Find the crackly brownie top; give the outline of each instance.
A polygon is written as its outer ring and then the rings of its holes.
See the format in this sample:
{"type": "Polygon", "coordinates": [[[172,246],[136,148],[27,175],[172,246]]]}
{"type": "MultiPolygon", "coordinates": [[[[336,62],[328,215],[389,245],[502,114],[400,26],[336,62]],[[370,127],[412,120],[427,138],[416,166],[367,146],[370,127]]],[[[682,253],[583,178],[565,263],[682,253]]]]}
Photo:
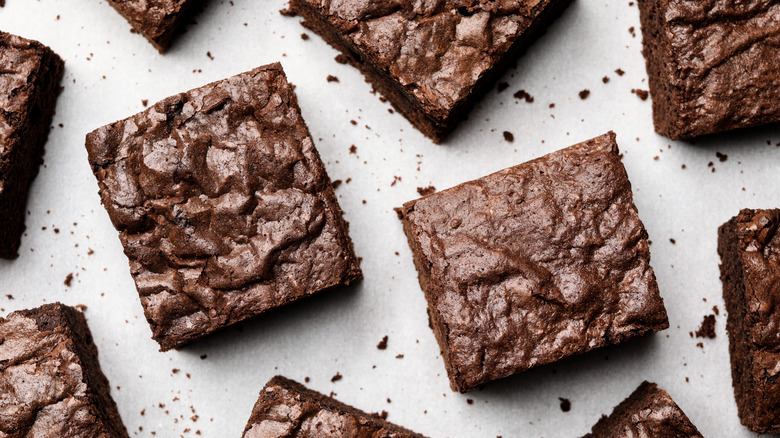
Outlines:
{"type": "Polygon", "coordinates": [[[187,4],[197,0],[110,0],[111,4],[125,16],[131,23],[136,28],[150,39],[156,40],[171,30],[171,27],[176,25],[176,20],[180,18],[180,14],[187,4]]]}
{"type": "Polygon", "coordinates": [[[421,1],[403,0],[304,0],[315,7],[337,27],[347,40],[365,52],[372,62],[398,82],[424,106],[443,119],[461,99],[468,95],[478,79],[494,66],[507,51],[516,38],[526,30],[532,21],[548,4],[550,0],[425,0],[421,1]]]}
{"type": "Polygon", "coordinates": [[[99,182],[102,201],[118,231],[131,265],[131,270],[156,339],[167,349],[183,338],[195,337],[262,311],[359,276],[332,187],[297,106],[296,98],[279,64],[272,64],[165,99],[143,112],[97,130],[87,136],[89,158],[99,182]]]}
{"type": "Polygon", "coordinates": [[[747,316],[745,325],[750,347],[774,353],[766,370],[777,375],[776,354],[780,352],[780,282],[780,234],[777,229],[780,224],[780,210],[751,210],[745,209],[733,220],[743,272],[747,316]]]}
{"type": "Polygon", "coordinates": [[[665,36],[670,42],[672,64],[667,66],[673,84],[684,92],[684,96],[678,104],[682,106],[680,125],[692,132],[712,132],[711,125],[721,130],[776,121],[780,121],[780,39],[780,3],[776,0],[666,0],[663,19],[666,23],[665,36]]]}
{"type": "Polygon", "coordinates": [[[431,309],[440,320],[455,378],[467,387],[636,335],[669,326],[652,268],[645,229],[638,216],[629,182],[612,132],[603,136],[406,204],[403,209],[430,277],[426,293],[431,309]]]}
{"type": "Polygon", "coordinates": [[[631,396],[616,407],[610,417],[605,417],[593,428],[593,432],[583,438],[633,438],[656,437],[683,438],[701,438],[702,436],[697,429],[665,390],[657,387],[655,383],[643,382],[640,386],[631,396]]]}
{"type": "Polygon", "coordinates": [[[291,380],[278,376],[270,381],[262,391],[253,411],[245,431],[243,438],[287,437],[292,438],[425,438],[419,435],[374,416],[345,405],[333,399],[310,390],[291,380]]]}
{"type": "Polygon", "coordinates": [[[0,319],[0,436],[15,438],[46,436],[95,438],[108,436],[101,420],[97,418],[91,405],[83,369],[69,331],[62,327],[46,329],[39,327],[37,321],[18,312],[0,319]]]}

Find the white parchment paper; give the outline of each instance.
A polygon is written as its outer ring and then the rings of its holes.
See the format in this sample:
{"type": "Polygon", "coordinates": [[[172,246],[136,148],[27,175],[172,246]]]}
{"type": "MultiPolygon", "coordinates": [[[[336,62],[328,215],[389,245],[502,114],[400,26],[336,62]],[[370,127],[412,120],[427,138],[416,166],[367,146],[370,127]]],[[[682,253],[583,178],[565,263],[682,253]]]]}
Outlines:
{"type": "Polygon", "coordinates": [[[780,136],[777,126],[747,130],[690,142],[672,142],[653,133],[650,100],[643,101],[630,90],[647,88],[637,8],[633,1],[577,0],[502,80],[511,86],[501,93],[492,91],[442,147],[434,145],[397,114],[391,114],[355,69],[334,62],[336,52],[292,18],[280,16],[283,0],[213,0],[162,57],[103,0],[10,0],[0,11],[0,29],[45,42],[66,60],[65,88],[59,100],[43,168],[31,189],[27,227],[19,260],[0,262],[0,307],[4,313],[55,301],[83,305],[122,417],[132,436],[239,437],[260,389],[276,373],[301,381],[310,377],[309,386],[369,412],[388,411],[390,420],[431,437],[579,437],[647,378],[665,387],[706,437],[751,437],[739,423],[732,393],[716,242],[716,228],[744,207],[777,207],[780,203],[777,180],[780,136]],[[143,104],[275,61],[281,61],[297,92],[302,110],[332,178],[347,181],[337,189],[366,278],[361,284],[312,299],[209,337],[182,351],[159,353],[146,322],[117,235],[101,205],[83,142],[88,131],[143,110],[143,104]],[[652,261],[672,325],[668,331],[512,377],[463,396],[450,390],[405,238],[392,208],[417,197],[416,187],[446,188],[610,131],[616,130],[640,214],[652,238],[652,261]],[[717,305],[716,339],[691,339],[690,334],[717,305]],[[511,97],[520,88],[535,97],[533,104],[511,97]],[[570,413],[560,410],[559,396],[572,400],[570,413]],[[389,347],[381,352],[375,345],[387,334],[389,347]],[[503,130],[514,133],[514,142],[504,141],[503,130]],[[577,93],[586,88],[592,93],[583,101],[577,93]],[[70,288],[63,283],[69,273],[74,275],[70,288]],[[326,82],[327,75],[337,76],[340,82],[326,82]],[[729,156],[722,163],[715,152],[729,156]]]}

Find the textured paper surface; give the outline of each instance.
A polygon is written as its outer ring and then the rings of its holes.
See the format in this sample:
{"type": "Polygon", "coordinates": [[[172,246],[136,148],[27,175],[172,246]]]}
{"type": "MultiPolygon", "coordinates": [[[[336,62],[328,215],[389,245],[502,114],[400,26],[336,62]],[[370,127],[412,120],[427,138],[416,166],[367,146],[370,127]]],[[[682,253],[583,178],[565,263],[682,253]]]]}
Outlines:
{"type": "Polygon", "coordinates": [[[42,169],[31,190],[26,234],[18,261],[0,262],[0,307],[4,313],[55,301],[83,305],[121,413],[131,435],[239,437],[262,385],[276,373],[298,380],[311,379],[309,386],[369,412],[388,411],[388,419],[431,437],[579,437],[647,378],[667,390],[706,437],[752,437],[739,423],[732,393],[716,242],[716,228],[744,207],[778,207],[780,198],[777,182],[780,135],[777,125],[686,142],[672,142],[652,132],[650,100],[643,101],[630,91],[647,88],[637,7],[628,1],[577,0],[502,80],[511,85],[501,93],[492,90],[443,146],[434,145],[378,98],[355,69],[335,62],[336,52],[292,18],[280,16],[283,0],[214,0],[162,57],[103,0],[11,0],[0,11],[0,29],[47,43],[66,60],[66,77],[42,169]],[[211,336],[182,351],[159,353],[144,317],[117,235],[101,205],[83,144],[86,132],[142,110],[143,104],[275,61],[281,61],[297,91],[302,110],[332,178],[347,181],[337,189],[366,278],[360,285],[330,293],[211,336]],[[450,390],[405,239],[392,208],[418,196],[416,187],[446,188],[612,130],[616,130],[639,210],[651,238],[652,261],[671,322],[670,330],[620,346],[604,349],[501,381],[463,396],[450,390]],[[693,339],[689,335],[717,305],[716,339],[693,339]],[[511,97],[522,88],[534,97],[533,104],[511,97]],[[571,412],[561,411],[559,397],[571,399],[571,412]],[[387,334],[389,347],[382,352],[375,345],[387,334]],[[514,133],[514,143],[505,141],[503,131],[514,133]],[[69,273],[74,275],[70,288],[63,283],[69,273]],[[586,88],[591,94],[583,101],[578,94],[586,88]],[[327,75],[337,76],[340,82],[326,82],[327,75]],[[729,156],[722,163],[715,152],[729,156]]]}

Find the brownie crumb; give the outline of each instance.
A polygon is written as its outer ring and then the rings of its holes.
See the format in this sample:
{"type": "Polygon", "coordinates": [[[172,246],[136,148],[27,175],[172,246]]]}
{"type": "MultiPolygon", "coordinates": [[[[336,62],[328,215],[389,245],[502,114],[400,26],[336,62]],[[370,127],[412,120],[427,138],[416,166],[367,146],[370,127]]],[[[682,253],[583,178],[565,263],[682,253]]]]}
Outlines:
{"type": "Polygon", "coordinates": [[[649,95],[649,91],[640,89],[632,89],[631,91],[632,93],[637,95],[640,99],[644,101],[648,99],[649,95]]]}
{"type": "Polygon", "coordinates": [[[340,64],[347,64],[349,59],[349,57],[343,54],[340,54],[335,57],[335,61],[340,64]]]}
{"type": "Polygon", "coordinates": [[[339,81],[338,77],[332,75],[328,75],[327,78],[327,82],[339,82],[339,81]]]}
{"type": "Polygon", "coordinates": [[[352,154],[356,154],[357,150],[357,147],[355,145],[351,145],[349,149],[349,153],[352,154]]]}
{"type": "Polygon", "coordinates": [[[78,304],[74,306],[76,308],[83,313],[87,311],[88,309],[88,307],[86,305],[82,304],[78,304]]]}
{"type": "Polygon", "coordinates": [[[720,153],[721,152],[716,152],[716,157],[720,160],[718,161],[723,162],[727,161],[728,157],[728,155],[720,153]]]}
{"type": "Polygon", "coordinates": [[[560,403],[560,407],[563,412],[569,412],[571,409],[571,403],[569,399],[559,397],[560,403]]]}
{"type": "Polygon", "coordinates": [[[511,132],[507,131],[504,131],[503,134],[505,141],[509,142],[513,142],[514,140],[514,136],[511,132]]]}
{"type": "Polygon", "coordinates": [[[474,403],[473,399],[468,398],[466,401],[467,401],[467,404],[472,405],[474,403]]]}
{"type": "Polygon", "coordinates": [[[344,377],[338,372],[331,378],[331,382],[336,382],[342,379],[344,377]]]}
{"type": "Polygon", "coordinates": [[[143,107],[147,107],[148,105],[148,99],[142,99],[141,102],[143,106],[143,107]]]}
{"type": "Polygon", "coordinates": [[[301,35],[301,39],[305,41],[310,39],[309,35],[305,33],[302,33],[301,35]]]}
{"type": "Polygon", "coordinates": [[[310,376],[309,378],[308,376],[304,378],[304,382],[307,383],[311,382],[310,381],[310,376]]]}
{"type": "Polygon", "coordinates": [[[716,304],[716,306],[712,306],[714,307],[712,309],[715,315],[719,315],[719,309],[716,304]]]}
{"type": "Polygon", "coordinates": [[[288,8],[281,9],[279,12],[282,16],[291,17],[296,17],[297,15],[293,10],[288,7],[288,8]]]}
{"type": "Polygon", "coordinates": [[[207,54],[207,56],[210,60],[214,60],[215,59],[213,55],[209,52],[211,51],[207,51],[206,56],[207,54]]]}
{"type": "Polygon", "coordinates": [[[675,244],[676,244],[676,240],[673,238],[671,238],[669,239],[670,243],[675,244]]]}
{"type": "Polygon", "coordinates": [[[579,92],[579,97],[583,100],[587,99],[588,98],[590,94],[590,90],[589,89],[585,89],[579,92]]]}
{"type": "Polygon", "coordinates": [[[615,70],[615,73],[620,76],[622,76],[626,73],[620,68],[619,68],[615,70]]]}
{"type": "Polygon", "coordinates": [[[522,100],[524,99],[527,103],[533,103],[534,101],[534,97],[532,96],[527,92],[523,89],[521,89],[514,93],[513,97],[517,99],[522,100]]]}
{"type": "Polygon", "coordinates": [[[333,180],[331,184],[334,189],[334,190],[338,188],[343,182],[342,180],[338,179],[337,180],[333,180]]]}
{"type": "Polygon", "coordinates": [[[72,281],[74,277],[73,273],[68,273],[64,281],[64,285],[68,287],[71,287],[72,283],[72,281]]]}
{"type": "Polygon", "coordinates": [[[499,82],[497,88],[497,92],[500,93],[507,89],[509,86],[509,84],[505,82],[499,82]]]}
{"type": "Polygon", "coordinates": [[[715,315],[705,315],[700,327],[695,333],[696,338],[709,338],[711,339],[716,337],[715,328],[715,315]]]}
{"type": "Polygon", "coordinates": [[[419,187],[418,186],[417,191],[420,195],[421,196],[427,196],[436,192],[436,188],[431,185],[427,187],[419,187]]]}
{"type": "Polygon", "coordinates": [[[609,83],[610,79],[608,76],[604,76],[602,79],[602,82],[605,84],[609,83]]]}
{"type": "Polygon", "coordinates": [[[404,358],[404,354],[398,354],[396,357],[396,359],[402,359],[404,358]]]}
{"type": "Polygon", "coordinates": [[[200,356],[200,360],[204,360],[207,359],[208,355],[207,357],[207,354],[204,354],[200,356]]]}
{"type": "Polygon", "coordinates": [[[9,300],[14,300],[14,296],[11,294],[6,294],[6,298],[9,300]]]}
{"type": "Polygon", "coordinates": [[[382,350],[386,350],[388,345],[388,336],[384,336],[381,341],[377,344],[377,349],[382,350]]]}

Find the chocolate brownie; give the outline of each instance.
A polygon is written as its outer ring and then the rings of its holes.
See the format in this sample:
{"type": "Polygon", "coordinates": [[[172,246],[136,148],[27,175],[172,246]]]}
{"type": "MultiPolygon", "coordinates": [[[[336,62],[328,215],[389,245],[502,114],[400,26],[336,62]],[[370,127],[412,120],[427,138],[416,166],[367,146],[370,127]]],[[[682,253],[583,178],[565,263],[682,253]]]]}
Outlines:
{"type": "Polygon", "coordinates": [[[161,53],[167,50],[178,30],[192,13],[195,7],[204,0],[108,0],[108,3],[114,7],[131,25],[135,31],[141,34],[161,53]]]}
{"type": "Polygon", "coordinates": [[[307,437],[330,438],[359,437],[404,438],[425,438],[420,435],[386,421],[375,414],[369,414],[339,402],[334,399],[308,389],[294,381],[278,376],[271,379],[262,390],[243,434],[243,438],[300,438],[307,437]]]}
{"type": "Polygon", "coordinates": [[[615,407],[610,417],[603,416],[592,429],[591,433],[587,434],[583,438],[659,437],[678,438],[703,438],[700,433],[666,391],[660,388],[656,384],[645,381],[625,400],[615,407]]]}
{"type": "Polygon", "coordinates": [[[502,171],[408,203],[398,209],[428,303],[428,313],[443,356],[453,390],[465,392],[480,384],[570,356],[667,328],[668,319],[650,262],[647,234],[634,205],[631,186],[620,157],[613,132],[502,171]]]}
{"type": "Polygon", "coordinates": [[[29,186],[38,173],[56,104],[65,63],[51,49],[37,42],[6,33],[0,31],[0,258],[16,259],[25,227],[25,209],[29,186]]]}
{"type": "Polygon", "coordinates": [[[109,383],[100,368],[97,350],[83,314],[70,307],[55,302],[35,309],[15,312],[0,321],[0,437],[58,437],[62,438],[95,437],[128,438],[127,433],[110,392],[109,383]]]}
{"type": "Polygon", "coordinates": [[[754,210],[745,209],[719,228],[718,249],[722,262],[720,266],[724,300],[728,314],[727,327],[732,373],[732,379],[739,416],[743,424],[756,433],[780,433],[780,369],[777,365],[780,361],[780,311],[777,304],[780,299],[780,234],[777,229],[780,224],[780,209],[754,210]]]}
{"type": "Polygon", "coordinates": [[[653,117],[656,131],[672,139],[692,138],[697,136],[780,121],[780,9],[780,2],[772,0],[715,0],[707,1],[673,0],[639,0],[644,49],[653,104],[653,117]]]}
{"type": "Polygon", "coordinates": [[[162,351],[177,347],[223,327],[336,286],[348,284],[363,277],[334,190],[300,112],[292,86],[288,82],[280,64],[275,63],[165,99],[140,113],[88,133],[86,143],[92,168],[98,180],[102,201],[119,233],[149,323],[162,351]]]}
{"type": "Polygon", "coordinates": [[[572,0],[509,0],[498,2],[486,0],[450,0],[437,2],[366,0],[290,0],[290,9],[305,19],[304,24],[346,55],[348,59],[418,130],[438,143],[454,128],[481,95],[485,93],[525,47],[527,47],[572,0]]]}

